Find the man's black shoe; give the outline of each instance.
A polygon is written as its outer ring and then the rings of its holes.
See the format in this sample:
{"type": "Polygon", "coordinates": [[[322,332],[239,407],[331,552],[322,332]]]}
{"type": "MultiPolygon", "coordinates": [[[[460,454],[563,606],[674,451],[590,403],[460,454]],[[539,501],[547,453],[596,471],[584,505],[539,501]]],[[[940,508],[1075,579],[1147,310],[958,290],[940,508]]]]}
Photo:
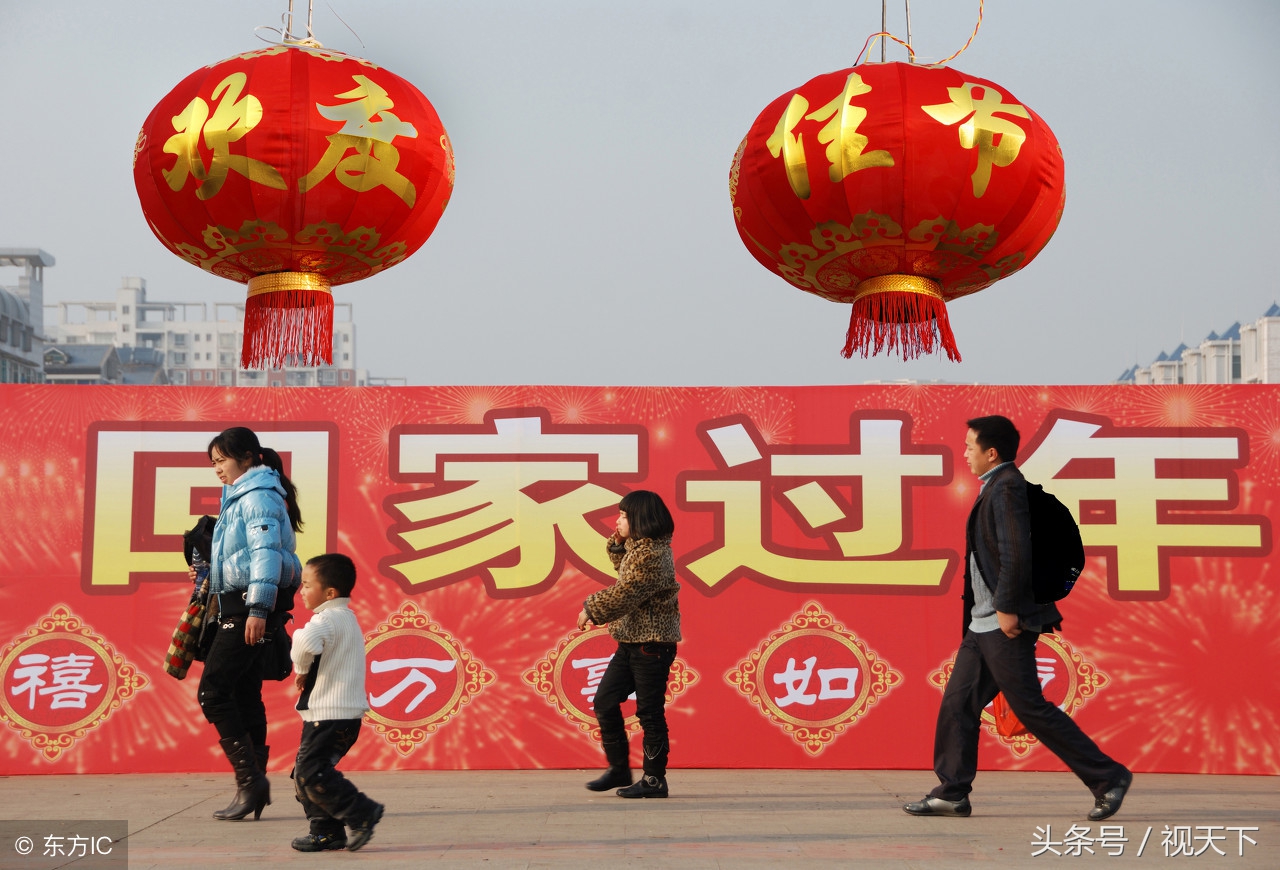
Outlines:
{"type": "Polygon", "coordinates": [[[967,796],[958,801],[950,801],[935,797],[926,797],[919,801],[906,803],[903,808],[906,813],[918,816],[941,816],[968,817],[971,813],[971,805],[967,796]]]}
{"type": "Polygon", "coordinates": [[[309,834],[294,839],[291,843],[293,849],[302,852],[314,852],[345,849],[347,845],[347,840],[344,834],[327,834],[323,835],[309,834]]]}
{"type": "Polygon", "coordinates": [[[617,790],[616,795],[625,798],[668,798],[668,787],[664,776],[644,775],[632,785],[617,790]]]}
{"type": "Polygon", "coordinates": [[[1096,799],[1095,806],[1087,815],[1089,821],[1101,821],[1113,816],[1120,809],[1127,792],[1132,783],[1132,774],[1126,774],[1123,778],[1109,789],[1103,796],[1096,799]]]}

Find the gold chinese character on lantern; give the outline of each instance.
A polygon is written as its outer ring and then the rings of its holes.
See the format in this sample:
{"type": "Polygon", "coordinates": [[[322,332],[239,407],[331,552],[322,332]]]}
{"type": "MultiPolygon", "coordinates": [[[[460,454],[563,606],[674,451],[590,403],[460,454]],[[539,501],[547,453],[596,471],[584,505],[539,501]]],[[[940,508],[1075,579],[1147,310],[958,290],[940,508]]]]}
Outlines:
{"type": "Polygon", "coordinates": [[[975,198],[981,198],[987,190],[993,167],[1007,167],[1015,161],[1026,138],[1026,132],[1014,122],[994,116],[998,113],[1028,119],[1029,112],[1019,104],[1004,104],[1000,93],[992,88],[966,81],[962,86],[946,88],[952,102],[920,107],[929,115],[943,124],[949,126],[968,118],[958,129],[961,146],[967,150],[978,148],[978,164],[971,178],[975,198]],[[982,94],[975,98],[975,91],[982,94]]]}
{"type": "Polygon", "coordinates": [[[864,151],[870,139],[856,131],[867,115],[867,109],[852,104],[853,98],[872,92],[856,71],[848,76],[842,93],[817,110],[808,114],[809,103],[804,97],[794,94],[766,146],[774,157],[782,157],[793,192],[801,199],[808,199],[811,191],[803,145],[803,136],[794,132],[801,119],[827,122],[818,133],[818,141],[827,146],[825,153],[829,166],[828,176],[832,183],[838,183],[851,174],[865,168],[894,166],[892,155],[886,150],[864,151]]]}
{"type": "Polygon", "coordinates": [[[316,103],[317,112],[327,120],[343,122],[342,129],[327,137],[330,144],[315,166],[299,182],[299,190],[305,193],[332,173],[345,187],[363,193],[379,186],[386,186],[411,208],[416,198],[416,189],[408,178],[396,171],[400,154],[392,143],[397,136],[416,138],[418,134],[414,126],[388,111],[394,104],[386,90],[363,75],[352,75],[358,87],[334,96],[351,102],[332,106],[316,103]]]}
{"type": "Polygon", "coordinates": [[[172,125],[176,133],[166,141],[163,151],[178,157],[173,167],[162,172],[171,190],[180,191],[191,176],[199,182],[196,192],[197,199],[206,200],[219,193],[230,172],[234,171],[257,183],[283,190],[286,185],[280,173],[267,163],[231,153],[231,145],[249,134],[263,118],[261,102],[251,94],[242,94],[248,78],[244,73],[233,73],[222,80],[211,94],[217,106],[211,117],[208,103],[198,97],[192,100],[181,113],[172,117],[172,125]],[[214,156],[207,168],[200,155],[199,144],[201,135],[214,156]]]}

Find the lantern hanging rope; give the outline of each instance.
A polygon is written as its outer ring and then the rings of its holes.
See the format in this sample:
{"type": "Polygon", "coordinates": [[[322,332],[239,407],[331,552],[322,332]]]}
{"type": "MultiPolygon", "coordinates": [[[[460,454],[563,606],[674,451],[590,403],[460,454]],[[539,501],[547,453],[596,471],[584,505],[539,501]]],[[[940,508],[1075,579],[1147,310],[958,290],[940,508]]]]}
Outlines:
{"type": "MultiPolygon", "coordinates": [[[[903,46],[908,52],[910,62],[916,63],[915,51],[911,43],[910,0],[905,0],[907,28],[907,40],[901,39],[884,29],[879,32],[871,34],[866,40],[862,49],[858,54],[861,63],[870,62],[870,52],[874,45],[873,40],[880,38],[886,38],[903,46]]],[[[985,0],[979,0],[978,16],[974,29],[965,44],[958,50],[949,56],[931,65],[942,66],[958,57],[970,47],[977,35],[983,20],[985,0]]],[[[885,15],[886,0],[882,0],[882,29],[886,20],[885,15]]],[[[884,49],[882,44],[881,51],[881,62],[885,62],[884,49]]]]}

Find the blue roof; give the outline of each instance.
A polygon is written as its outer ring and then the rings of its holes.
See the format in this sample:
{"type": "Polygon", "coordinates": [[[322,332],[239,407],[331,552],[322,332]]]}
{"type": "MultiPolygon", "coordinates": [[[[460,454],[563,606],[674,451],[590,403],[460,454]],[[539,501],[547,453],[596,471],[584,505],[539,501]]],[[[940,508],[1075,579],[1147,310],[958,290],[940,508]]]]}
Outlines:
{"type": "Polygon", "coordinates": [[[1220,337],[1224,340],[1239,340],[1240,338],[1241,323],[1237,321],[1220,337]]]}
{"type": "Polygon", "coordinates": [[[1280,306],[1273,302],[1272,306],[1265,312],[1264,317],[1275,317],[1280,316],[1280,306]]]}

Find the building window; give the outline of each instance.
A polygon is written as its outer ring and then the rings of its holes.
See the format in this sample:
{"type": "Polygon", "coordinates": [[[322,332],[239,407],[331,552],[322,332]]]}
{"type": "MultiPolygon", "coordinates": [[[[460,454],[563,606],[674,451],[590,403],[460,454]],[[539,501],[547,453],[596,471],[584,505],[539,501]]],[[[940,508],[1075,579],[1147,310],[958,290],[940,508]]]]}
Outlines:
{"type": "Polygon", "coordinates": [[[186,383],[186,371],[175,371],[171,373],[172,383],[180,385],[186,383]]]}
{"type": "Polygon", "coordinates": [[[124,304],[121,309],[123,315],[128,315],[130,312],[130,306],[124,304]]]}
{"type": "Polygon", "coordinates": [[[220,371],[218,374],[218,379],[219,385],[225,386],[229,386],[233,385],[233,373],[229,371],[220,371]]]}
{"type": "Polygon", "coordinates": [[[174,352],[172,355],[172,361],[174,365],[185,365],[187,361],[187,357],[186,353],[178,352],[174,352]]]}
{"type": "Polygon", "coordinates": [[[175,347],[185,347],[187,344],[187,338],[186,334],[176,333],[172,335],[172,342],[175,347]]]}

